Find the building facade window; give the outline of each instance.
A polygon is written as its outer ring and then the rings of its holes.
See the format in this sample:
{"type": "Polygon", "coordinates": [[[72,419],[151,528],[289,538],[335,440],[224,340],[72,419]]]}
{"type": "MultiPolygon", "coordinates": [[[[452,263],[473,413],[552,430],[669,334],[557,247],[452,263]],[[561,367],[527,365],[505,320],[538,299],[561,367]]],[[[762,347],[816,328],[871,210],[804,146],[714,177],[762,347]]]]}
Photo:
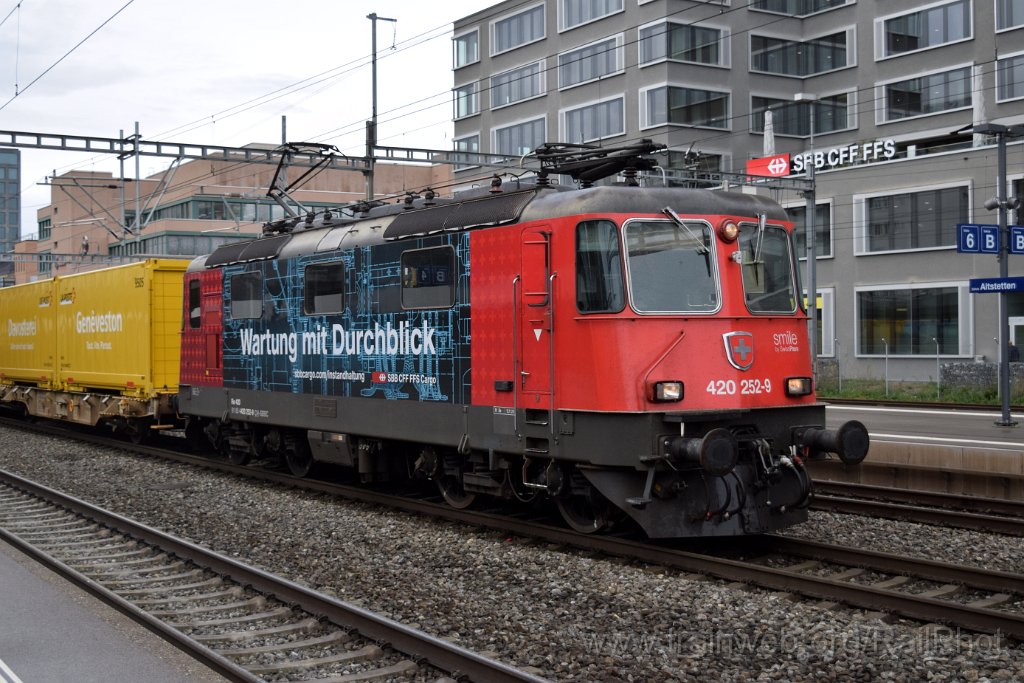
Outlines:
{"type": "Polygon", "coordinates": [[[528,154],[545,142],[546,126],[544,118],[528,121],[493,130],[494,142],[493,148],[496,154],[516,157],[528,154]]]}
{"type": "Polygon", "coordinates": [[[561,0],[559,4],[560,10],[560,26],[563,31],[604,17],[618,12],[622,12],[624,8],[624,0],[561,0]]]}
{"type": "Polygon", "coordinates": [[[997,95],[999,102],[1013,99],[1024,98],[1024,53],[1008,57],[998,60],[996,73],[997,83],[997,95]]]}
{"type": "Polygon", "coordinates": [[[972,34],[971,19],[971,0],[958,0],[954,2],[891,18],[882,19],[882,34],[883,56],[887,57],[934,47],[970,38],[972,34]]]}
{"type": "Polygon", "coordinates": [[[572,143],[582,143],[624,134],[625,130],[624,109],[624,98],[620,97],[610,100],[588,105],[563,112],[562,132],[564,141],[572,143]]]}
{"type": "Polygon", "coordinates": [[[698,174],[702,172],[709,173],[720,173],[727,165],[727,159],[724,155],[704,152],[696,153],[691,150],[686,151],[668,150],[666,160],[662,165],[668,170],[682,170],[698,174]]]}
{"type": "Polygon", "coordinates": [[[930,287],[892,285],[882,288],[860,289],[856,295],[858,338],[858,355],[935,356],[937,351],[944,355],[961,355],[961,309],[966,310],[964,288],[957,285],[930,287]]]}
{"type": "Polygon", "coordinates": [[[475,30],[453,37],[453,64],[456,69],[480,61],[479,42],[479,30],[475,30]]]}
{"type": "Polygon", "coordinates": [[[516,14],[497,20],[491,24],[491,54],[495,55],[543,39],[545,35],[545,4],[539,4],[516,14]]]}
{"type": "Polygon", "coordinates": [[[558,55],[559,88],[566,88],[602,78],[623,71],[623,37],[620,35],[558,55]]]}
{"type": "Polygon", "coordinates": [[[754,0],[751,4],[751,9],[759,10],[795,16],[804,16],[845,5],[851,0],[754,0]]]}
{"type": "Polygon", "coordinates": [[[720,66],[724,64],[724,32],[719,29],[668,22],[640,28],[639,43],[640,63],[645,64],[666,59],[674,61],[720,66]]]}
{"type": "Polygon", "coordinates": [[[476,167],[479,163],[475,156],[469,156],[480,152],[480,138],[478,134],[473,135],[460,138],[454,140],[454,147],[453,160],[455,163],[454,170],[458,171],[476,167]]]}
{"type": "Polygon", "coordinates": [[[645,126],[649,127],[666,124],[670,124],[727,129],[729,118],[729,93],[682,87],[666,86],[645,91],[643,100],[646,105],[645,126]]]}
{"type": "Polygon", "coordinates": [[[459,119],[478,114],[480,110],[479,105],[479,90],[478,81],[470,84],[465,85],[455,88],[453,92],[454,118],[459,119]]]}
{"type": "Polygon", "coordinates": [[[38,221],[38,240],[45,240],[50,238],[52,233],[52,218],[45,218],[38,221]]]}
{"type": "Polygon", "coordinates": [[[967,185],[867,197],[854,200],[855,211],[863,207],[863,224],[866,229],[859,253],[873,253],[955,247],[956,243],[956,224],[969,222],[969,192],[967,185]]]}
{"type": "Polygon", "coordinates": [[[764,112],[771,108],[773,115],[773,129],[775,134],[808,137],[811,132],[811,108],[814,107],[814,134],[818,135],[854,128],[850,118],[849,94],[843,93],[836,95],[823,97],[813,102],[794,102],[788,100],[760,97],[751,97],[751,110],[752,114],[751,131],[760,133],[764,133],[764,112]]]}
{"type": "MultiPolygon", "coordinates": [[[[829,258],[833,256],[832,241],[831,219],[832,207],[830,203],[818,203],[815,207],[815,219],[814,223],[815,241],[815,253],[817,258],[829,258]]],[[[786,207],[786,212],[794,223],[794,249],[799,260],[806,260],[806,205],[801,205],[786,207]]]]}
{"type": "Polygon", "coordinates": [[[997,18],[996,25],[998,30],[1004,30],[1024,26],[1024,0],[996,0],[997,18]]]}
{"type": "MultiPolygon", "coordinates": [[[[835,288],[818,289],[816,298],[817,314],[816,320],[817,334],[817,343],[818,357],[832,357],[836,356],[835,313],[835,288]]],[[[802,290],[806,306],[809,302],[806,295],[806,290],[802,290]]]]}
{"type": "Polygon", "coordinates": [[[495,109],[528,99],[541,96],[545,93],[545,80],[544,61],[539,61],[490,77],[490,88],[491,108],[495,109]]]}
{"type": "Polygon", "coordinates": [[[751,36],[751,70],[761,72],[790,76],[802,77],[842,68],[848,66],[847,53],[848,33],[844,31],[806,41],[796,41],[755,35],[751,36]]]}
{"type": "Polygon", "coordinates": [[[884,121],[891,121],[917,116],[933,114],[960,108],[968,107],[972,105],[971,91],[972,83],[970,66],[887,84],[883,85],[884,121]]]}

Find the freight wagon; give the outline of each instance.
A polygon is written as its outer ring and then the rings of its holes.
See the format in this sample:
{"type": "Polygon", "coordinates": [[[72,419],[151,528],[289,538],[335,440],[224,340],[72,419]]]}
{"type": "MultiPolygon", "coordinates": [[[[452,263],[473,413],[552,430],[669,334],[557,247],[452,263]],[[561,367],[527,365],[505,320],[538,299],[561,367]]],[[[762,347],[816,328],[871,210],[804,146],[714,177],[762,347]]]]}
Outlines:
{"type": "Polygon", "coordinates": [[[151,259],[141,262],[50,279],[0,290],[0,309],[4,322],[0,335],[0,405],[27,415],[93,426],[103,424],[141,440],[154,428],[170,426],[175,418],[174,404],[178,386],[182,280],[187,260],[151,259]]]}

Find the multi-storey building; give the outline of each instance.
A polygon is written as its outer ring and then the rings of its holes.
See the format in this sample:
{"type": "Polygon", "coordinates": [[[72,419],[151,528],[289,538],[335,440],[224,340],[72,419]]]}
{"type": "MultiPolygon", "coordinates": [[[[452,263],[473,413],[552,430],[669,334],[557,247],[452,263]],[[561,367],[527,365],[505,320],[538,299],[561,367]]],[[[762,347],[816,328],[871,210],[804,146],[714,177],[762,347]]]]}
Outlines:
{"type": "MultiPolygon", "coordinates": [[[[107,172],[72,171],[50,179],[51,203],[37,211],[37,233],[17,244],[15,280],[20,283],[151,255],[189,257],[210,252],[227,242],[259,236],[265,222],[285,216],[285,209],[267,195],[278,169],[274,165],[212,160],[194,160],[136,181],[124,181],[107,172]]],[[[289,196],[289,206],[317,211],[357,202],[367,196],[363,173],[329,168],[305,180],[289,196]]],[[[374,168],[377,201],[394,201],[406,192],[417,192],[429,187],[443,188],[450,184],[451,171],[447,165],[377,163],[374,168]]],[[[307,168],[291,168],[292,179],[300,178],[307,168]]]]}
{"type": "MultiPolygon", "coordinates": [[[[0,152],[0,254],[6,254],[13,251],[15,243],[19,240],[20,224],[20,150],[3,148],[0,152]]],[[[0,258],[0,286],[11,283],[13,277],[13,263],[0,258]]]]}
{"type": "MultiPolygon", "coordinates": [[[[992,362],[1000,359],[998,295],[970,293],[970,279],[1000,276],[997,256],[957,253],[958,223],[997,224],[999,213],[984,207],[998,196],[1011,206],[1024,195],[1024,139],[1011,134],[1024,131],[1024,0],[508,0],[456,22],[453,40],[455,151],[521,156],[546,141],[614,145],[646,138],[667,145],[662,176],[744,172],[747,160],[772,152],[790,154],[792,172],[801,176],[812,163],[816,172],[815,236],[819,357],[846,375],[935,380],[938,362],[992,362]],[[970,126],[985,123],[1008,127],[1003,140],[1009,161],[1005,187],[997,189],[998,136],[975,134],[970,126]]],[[[795,191],[775,191],[775,198],[789,209],[803,239],[807,201],[795,191]]],[[[1024,343],[1024,293],[1007,294],[1012,339],[1024,343]]],[[[455,172],[456,181],[477,182],[494,170],[473,166],[468,155],[455,172]]],[[[1009,276],[1024,276],[1024,254],[1009,255],[1009,276]]],[[[1024,223],[1024,211],[1009,211],[1009,221],[1024,223]]]]}

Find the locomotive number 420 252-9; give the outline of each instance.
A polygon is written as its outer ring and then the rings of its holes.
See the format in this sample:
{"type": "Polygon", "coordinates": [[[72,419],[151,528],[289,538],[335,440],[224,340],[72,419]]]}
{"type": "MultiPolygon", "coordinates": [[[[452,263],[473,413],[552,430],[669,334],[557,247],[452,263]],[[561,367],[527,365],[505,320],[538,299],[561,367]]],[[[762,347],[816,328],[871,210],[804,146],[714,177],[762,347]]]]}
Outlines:
{"type": "Polygon", "coordinates": [[[721,396],[730,396],[738,394],[743,395],[757,395],[770,393],[772,389],[772,383],[770,379],[750,378],[737,381],[733,380],[711,380],[706,387],[706,392],[712,395],[721,396]]]}

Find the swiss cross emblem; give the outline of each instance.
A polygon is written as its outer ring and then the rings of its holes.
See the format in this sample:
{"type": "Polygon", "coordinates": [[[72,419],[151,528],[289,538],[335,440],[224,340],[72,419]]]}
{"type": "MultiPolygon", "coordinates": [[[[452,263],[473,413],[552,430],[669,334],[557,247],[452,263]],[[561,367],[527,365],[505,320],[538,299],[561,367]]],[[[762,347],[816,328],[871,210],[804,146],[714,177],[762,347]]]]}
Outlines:
{"type": "Polygon", "coordinates": [[[754,360],[754,354],[753,335],[748,332],[731,332],[723,335],[723,338],[725,346],[726,356],[732,366],[740,370],[745,371],[749,369],[752,365],[754,360]]]}

